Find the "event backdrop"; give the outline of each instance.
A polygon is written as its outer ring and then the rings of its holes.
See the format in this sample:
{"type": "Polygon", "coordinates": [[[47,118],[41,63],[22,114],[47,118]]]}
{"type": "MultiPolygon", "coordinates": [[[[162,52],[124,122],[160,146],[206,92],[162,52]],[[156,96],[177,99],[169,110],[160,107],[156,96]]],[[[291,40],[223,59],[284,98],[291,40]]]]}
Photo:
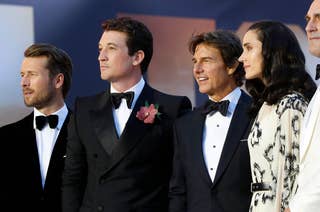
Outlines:
{"type": "Polygon", "coordinates": [[[72,89],[67,99],[67,104],[72,108],[75,97],[90,95],[103,90],[108,86],[107,82],[101,80],[97,58],[98,54],[98,43],[101,33],[101,22],[106,19],[123,16],[130,16],[144,22],[151,30],[154,36],[154,55],[145,79],[155,88],[172,94],[187,95],[192,101],[194,107],[205,101],[206,96],[199,93],[192,77],[192,69],[191,56],[187,48],[187,44],[192,34],[217,29],[228,29],[236,32],[241,38],[250,24],[258,20],[276,20],[286,23],[296,34],[307,59],[307,69],[313,77],[317,59],[309,54],[305,32],[305,15],[312,0],[303,1],[291,0],[203,0],[137,0],[133,1],[125,0],[52,0],[47,1],[39,0],[0,0],[0,44],[1,48],[0,55],[0,126],[18,120],[32,109],[24,106],[20,85],[20,68],[24,49],[34,42],[43,42],[53,44],[65,50],[72,57],[74,68],[72,89]]]}

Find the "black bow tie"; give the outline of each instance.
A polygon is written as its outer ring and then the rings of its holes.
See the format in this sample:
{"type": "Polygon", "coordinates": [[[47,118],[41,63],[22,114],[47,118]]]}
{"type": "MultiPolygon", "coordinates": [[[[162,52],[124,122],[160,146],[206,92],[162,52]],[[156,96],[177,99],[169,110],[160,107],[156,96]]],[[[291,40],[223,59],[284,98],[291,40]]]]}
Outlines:
{"type": "Polygon", "coordinates": [[[209,100],[208,100],[203,109],[202,113],[207,115],[208,114],[214,111],[214,112],[218,111],[224,116],[226,116],[227,115],[229,103],[230,103],[229,100],[219,101],[221,102],[216,102],[209,100]]]}
{"type": "Polygon", "coordinates": [[[58,115],[50,115],[48,116],[36,116],[36,128],[40,130],[42,130],[46,124],[47,123],[49,124],[50,128],[56,128],[56,127],[58,123],[58,115]]]}
{"type": "Polygon", "coordinates": [[[316,74],[315,78],[317,81],[320,77],[320,64],[317,64],[316,69],[316,74]]]}
{"type": "Polygon", "coordinates": [[[122,98],[125,98],[127,103],[127,107],[130,108],[131,108],[131,106],[134,96],[134,92],[130,91],[131,92],[119,93],[111,93],[111,101],[115,109],[119,108],[119,107],[121,103],[122,98]]]}

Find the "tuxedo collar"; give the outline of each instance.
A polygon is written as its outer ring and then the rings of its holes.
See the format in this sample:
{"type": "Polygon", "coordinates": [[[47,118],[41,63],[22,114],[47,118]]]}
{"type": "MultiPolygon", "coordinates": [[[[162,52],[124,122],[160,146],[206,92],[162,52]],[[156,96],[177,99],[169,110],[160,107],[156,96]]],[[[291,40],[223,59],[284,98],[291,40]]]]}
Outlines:
{"type": "Polygon", "coordinates": [[[99,141],[102,145],[105,150],[111,157],[111,162],[109,165],[107,170],[109,170],[121,160],[130,150],[136,146],[136,145],[147,132],[152,125],[144,123],[137,118],[136,119],[136,114],[140,107],[145,106],[145,102],[147,101],[150,103],[156,103],[154,97],[154,90],[148,85],[146,83],[132,111],[124,129],[118,141],[115,144],[114,142],[117,138],[112,111],[112,106],[111,102],[110,93],[108,89],[106,93],[99,95],[97,101],[96,108],[90,111],[91,115],[91,121],[93,125],[94,129],[99,141]]]}
{"type": "MultiPolygon", "coordinates": [[[[146,84],[144,79],[143,78],[142,76],[140,80],[140,81],[132,87],[125,91],[123,92],[134,92],[134,97],[132,101],[132,106],[134,107],[137,101],[137,100],[141,93],[145,85],[146,84]]],[[[114,89],[110,83],[110,91],[107,92],[110,93],[122,93],[118,91],[115,88],[114,89]]]]}
{"type": "Polygon", "coordinates": [[[143,89],[137,101],[122,133],[117,144],[113,150],[111,157],[111,163],[109,167],[105,171],[106,174],[113,167],[121,161],[121,159],[125,157],[138,143],[142,141],[142,138],[146,135],[148,131],[152,126],[151,124],[146,124],[142,121],[137,118],[136,114],[140,107],[145,106],[145,102],[147,101],[151,103],[154,103],[153,89],[146,84],[143,89]]]}
{"type": "Polygon", "coordinates": [[[247,138],[248,128],[250,128],[249,124],[250,120],[247,112],[250,104],[250,99],[247,94],[246,95],[243,91],[237,105],[232,119],[229,127],[224,146],[221,154],[220,159],[215,177],[213,183],[214,187],[219,181],[223,174],[227,168],[235,152],[239,145],[243,140],[247,138]]]}
{"type": "Polygon", "coordinates": [[[194,116],[192,120],[193,122],[198,124],[194,126],[190,135],[192,137],[191,140],[193,140],[196,160],[198,161],[198,166],[200,170],[201,175],[206,182],[211,186],[215,186],[219,181],[229,164],[237,148],[240,143],[242,138],[246,138],[246,134],[249,121],[249,118],[247,114],[247,110],[250,103],[250,98],[241,90],[241,95],[237,105],[234,112],[228,131],[218,165],[217,171],[213,182],[212,182],[205,163],[203,155],[203,148],[202,144],[203,136],[203,132],[206,115],[202,114],[201,112],[204,106],[200,106],[199,108],[194,111],[194,116]]]}

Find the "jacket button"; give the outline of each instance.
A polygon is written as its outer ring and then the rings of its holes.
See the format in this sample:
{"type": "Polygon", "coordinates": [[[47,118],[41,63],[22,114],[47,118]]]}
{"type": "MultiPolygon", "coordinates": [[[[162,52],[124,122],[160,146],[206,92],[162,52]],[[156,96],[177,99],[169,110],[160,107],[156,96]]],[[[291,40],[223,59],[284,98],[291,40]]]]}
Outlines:
{"type": "Polygon", "coordinates": [[[103,211],[104,207],[101,205],[100,204],[97,208],[98,211],[103,211]]]}

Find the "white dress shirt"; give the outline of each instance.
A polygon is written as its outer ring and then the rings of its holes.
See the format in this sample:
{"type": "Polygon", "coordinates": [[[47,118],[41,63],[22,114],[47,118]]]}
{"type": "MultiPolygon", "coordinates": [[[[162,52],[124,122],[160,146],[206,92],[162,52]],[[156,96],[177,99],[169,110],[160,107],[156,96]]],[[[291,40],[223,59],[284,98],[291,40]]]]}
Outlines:
{"type": "Polygon", "coordinates": [[[34,109],[34,120],[33,124],[36,136],[36,140],[38,152],[40,167],[41,176],[42,182],[42,186],[44,187],[48,168],[49,166],[50,160],[52,153],[54,147],[58,136],[68,113],[68,110],[65,104],[62,108],[55,112],[49,115],[58,115],[58,121],[57,128],[53,129],[49,127],[48,122],[41,131],[36,128],[35,117],[40,115],[41,116],[45,116],[44,114],[39,111],[35,108],[34,109]]]}
{"type": "MultiPolygon", "coordinates": [[[[113,113],[114,121],[117,133],[119,137],[120,137],[124,129],[126,124],[138,98],[142,91],[145,84],[143,77],[141,77],[140,81],[135,85],[129,89],[123,92],[127,92],[132,91],[134,92],[134,98],[132,102],[131,108],[129,108],[128,109],[127,104],[125,99],[122,99],[120,106],[116,109],[113,108],[113,113]]],[[[111,85],[110,93],[121,93],[118,91],[111,85]]]]}
{"type": "Polygon", "coordinates": [[[221,100],[221,101],[225,100],[229,100],[230,102],[228,107],[228,111],[227,116],[224,116],[218,111],[212,114],[209,113],[206,117],[204,130],[203,133],[203,142],[202,140],[203,148],[203,154],[207,169],[213,183],[215,177],[221,155],[225,141],[228,131],[230,123],[232,119],[235,108],[241,95],[241,91],[239,87],[234,90],[221,100]]]}

